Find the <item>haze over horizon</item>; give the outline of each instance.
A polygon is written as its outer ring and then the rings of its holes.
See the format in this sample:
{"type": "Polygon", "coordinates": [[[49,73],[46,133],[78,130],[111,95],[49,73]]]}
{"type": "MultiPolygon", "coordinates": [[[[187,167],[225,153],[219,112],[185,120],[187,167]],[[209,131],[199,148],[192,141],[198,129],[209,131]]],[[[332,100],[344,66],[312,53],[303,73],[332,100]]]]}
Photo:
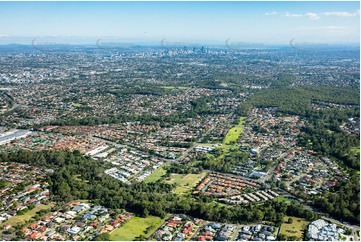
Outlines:
{"type": "Polygon", "coordinates": [[[7,24],[0,28],[0,44],[8,44],[12,43],[29,44],[36,38],[46,37],[74,44],[92,44],[99,38],[115,39],[125,41],[134,41],[138,43],[158,43],[163,40],[173,43],[179,41],[193,41],[190,43],[223,44],[227,41],[272,44],[288,44],[294,38],[300,41],[334,44],[339,43],[360,43],[359,2],[0,2],[0,21],[7,24]]]}

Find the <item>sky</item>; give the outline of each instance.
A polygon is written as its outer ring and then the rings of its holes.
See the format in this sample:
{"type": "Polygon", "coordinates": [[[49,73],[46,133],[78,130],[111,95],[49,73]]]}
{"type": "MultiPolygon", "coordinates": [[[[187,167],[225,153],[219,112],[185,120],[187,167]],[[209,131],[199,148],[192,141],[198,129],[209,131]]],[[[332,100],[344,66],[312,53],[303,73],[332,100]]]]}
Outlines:
{"type": "Polygon", "coordinates": [[[239,43],[286,44],[293,40],[317,43],[359,43],[360,39],[360,2],[349,2],[338,2],[0,2],[0,44],[21,42],[29,43],[37,37],[36,41],[52,39],[54,43],[69,42],[79,42],[90,43],[95,40],[116,39],[120,41],[151,42],[162,41],[169,44],[177,42],[192,43],[239,43]]]}

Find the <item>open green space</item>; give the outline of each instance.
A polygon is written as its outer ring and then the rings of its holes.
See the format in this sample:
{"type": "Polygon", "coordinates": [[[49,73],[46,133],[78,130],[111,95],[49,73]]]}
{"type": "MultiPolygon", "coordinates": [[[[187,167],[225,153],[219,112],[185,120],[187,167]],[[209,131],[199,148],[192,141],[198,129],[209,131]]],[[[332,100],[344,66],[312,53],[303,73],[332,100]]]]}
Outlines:
{"type": "Polygon", "coordinates": [[[177,186],[174,190],[174,193],[178,194],[182,194],[190,191],[205,177],[207,173],[205,172],[200,173],[202,174],[171,174],[168,180],[167,179],[167,183],[174,184],[178,185],[177,186]]]}
{"type": "Polygon", "coordinates": [[[239,123],[230,129],[227,134],[223,141],[223,145],[231,145],[236,143],[238,138],[239,138],[240,134],[243,132],[244,128],[245,121],[246,117],[241,117],[240,116],[239,123]]]}
{"type": "Polygon", "coordinates": [[[0,181],[0,189],[7,187],[9,184],[9,182],[5,181],[0,181]]]}
{"type": "Polygon", "coordinates": [[[289,237],[295,236],[299,239],[297,240],[302,240],[303,238],[304,233],[307,229],[307,225],[308,226],[310,222],[302,218],[285,216],[284,219],[285,222],[281,225],[280,232],[278,233],[285,235],[289,237]],[[288,219],[291,218],[293,219],[292,223],[288,223],[288,219]]]}
{"type": "Polygon", "coordinates": [[[171,184],[179,184],[179,183],[181,180],[185,175],[186,174],[177,174],[173,173],[166,179],[166,183],[171,184]]]}
{"type": "Polygon", "coordinates": [[[179,89],[184,90],[188,89],[188,87],[182,86],[161,86],[161,88],[166,89],[179,89]]]}
{"type": "Polygon", "coordinates": [[[196,146],[211,147],[215,148],[220,146],[222,144],[218,144],[204,143],[197,143],[196,146]]]}
{"type": "Polygon", "coordinates": [[[81,179],[81,175],[79,174],[78,174],[74,176],[74,179],[81,182],[89,183],[89,181],[84,179],[81,179]]]}
{"type": "Polygon", "coordinates": [[[4,226],[5,224],[9,224],[13,226],[14,226],[18,223],[22,223],[29,220],[34,216],[35,216],[37,212],[43,210],[50,209],[54,205],[51,203],[47,205],[41,204],[37,206],[23,215],[17,215],[12,217],[0,224],[0,227],[4,226]]]}
{"type": "Polygon", "coordinates": [[[333,134],[335,132],[333,131],[329,129],[328,129],[325,131],[329,134],[333,134]]]}
{"type": "Polygon", "coordinates": [[[132,241],[136,239],[138,237],[142,235],[146,237],[150,236],[165,220],[158,217],[153,216],[149,216],[145,218],[138,217],[134,217],[127,222],[122,226],[118,228],[110,233],[110,239],[113,241],[132,241]]]}
{"type": "Polygon", "coordinates": [[[81,107],[83,105],[79,103],[72,103],[72,106],[75,107],[81,107]]]}
{"type": "Polygon", "coordinates": [[[352,154],[350,155],[359,156],[360,154],[360,147],[353,147],[349,149],[349,152],[352,154]]]}
{"type": "Polygon", "coordinates": [[[279,202],[284,202],[289,205],[291,202],[291,201],[283,196],[280,196],[275,199],[279,202]]]}
{"type": "Polygon", "coordinates": [[[144,180],[145,183],[155,182],[159,180],[165,173],[166,175],[166,170],[162,167],[159,168],[147,177],[144,180]]]}

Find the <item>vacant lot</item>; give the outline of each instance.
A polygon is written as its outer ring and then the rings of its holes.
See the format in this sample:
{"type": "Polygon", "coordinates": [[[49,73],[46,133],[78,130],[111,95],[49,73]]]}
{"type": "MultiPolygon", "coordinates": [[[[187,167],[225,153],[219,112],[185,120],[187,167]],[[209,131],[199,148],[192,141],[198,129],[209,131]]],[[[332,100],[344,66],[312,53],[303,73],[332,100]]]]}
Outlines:
{"type": "Polygon", "coordinates": [[[237,140],[242,132],[243,132],[244,128],[245,120],[247,118],[243,117],[240,117],[239,122],[239,123],[230,129],[227,134],[223,141],[224,146],[225,145],[228,145],[233,144],[237,142],[237,140]]]}
{"type": "Polygon", "coordinates": [[[186,174],[179,174],[173,173],[166,179],[166,183],[171,184],[176,184],[178,185],[179,183],[186,174]]]}
{"type": "Polygon", "coordinates": [[[172,174],[167,182],[171,184],[176,184],[177,186],[174,190],[175,193],[178,194],[182,194],[188,192],[189,192],[205,177],[207,173],[205,172],[204,172],[200,174],[172,174]]]}
{"type": "Polygon", "coordinates": [[[22,223],[31,219],[38,211],[43,210],[49,209],[54,205],[52,204],[47,205],[41,204],[29,211],[25,214],[11,217],[10,219],[0,224],[0,228],[1,227],[6,224],[10,224],[10,225],[14,226],[18,223],[22,223]]]}
{"type": "Polygon", "coordinates": [[[147,183],[158,181],[166,172],[166,170],[161,167],[159,168],[150,175],[144,179],[144,182],[147,183]]]}
{"type": "Polygon", "coordinates": [[[278,233],[291,237],[291,236],[295,236],[299,239],[297,240],[302,240],[304,232],[307,230],[307,226],[308,226],[310,222],[309,222],[304,219],[296,217],[291,217],[285,216],[284,221],[286,222],[281,225],[280,232],[278,233]],[[291,224],[288,223],[288,219],[291,218],[293,220],[291,224]]]}
{"type": "Polygon", "coordinates": [[[151,216],[145,217],[147,218],[134,217],[124,224],[124,225],[110,233],[110,236],[111,240],[116,241],[132,241],[134,240],[141,235],[147,237],[151,235],[162,223],[166,219],[162,219],[159,217],[151,216]]]}

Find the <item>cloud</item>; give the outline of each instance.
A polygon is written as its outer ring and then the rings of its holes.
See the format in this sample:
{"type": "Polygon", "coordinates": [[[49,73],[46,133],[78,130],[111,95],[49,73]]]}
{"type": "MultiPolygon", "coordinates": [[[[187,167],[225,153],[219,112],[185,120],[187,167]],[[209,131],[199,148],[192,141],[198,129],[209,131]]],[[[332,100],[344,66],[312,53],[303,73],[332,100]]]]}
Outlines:
{"type": "Polygon", "coordinates": [[[358,9],[357,11],[352,13],[353,12],[323,12],[322,15],[327,16],[345,17],[351,17],[358,16],[360,15],[360,11],[358,9]]]}
{"type": "Polygon", "coordinates": [[[292,14],[288,12],[285,13],[281,16],[290,17],[301,17],[304,15],[300,14],[292,14]]]}
{"type": "Polygon", "coordinates": [[[319,17],[318,14],[310,12],[305,14],[292,14],[288,12],[285,13],[281,16],[288,17],[307,17],[312,20],[315,20],[320,19],[320,15],[319,17]]]}
{"type": "Polygon", "coordinates": [[[316,20],[321,18],[317,15],[319,14],[309,12],[309,13],[304,14],[304,16],[305,16],[313,20],[316,20]]]}
{"type": "Polygon", "coordinates": [[[311,13],[301,14],[296,14],[287,12],[283,13],[279,13],[275,11],[272,12],[269,12],[264,14],[268,16],[273,15],[279,15],[285,17],[307,17],[313,20],[316,20],[320,18],[317,13],[313,13],[309,12],[311,13]]]}
{"type": "Polygon", "coordinates": [[[279,13],[275,11],[273,11],[269,13],[265,13],[265,15],[269,16],[270,15],[276,15],[279,13]]]}
{"type": "Polygon", "coordinates": [[[296,14],[287,12],[283,13],[276,12],[276,11],[265,13],[265,15],[269,16],[273,15],[277,15],[285,17],[306,17],[312,20],[317,20],[321,18],[321,16],[319,15],[330,17],[352,17],[359,16],[360,14],[360,10],[355,11],[357,12],[345,12],[347,11],[341,12],[324,12],[319,14],[317,13],[310,12],[303,14],[296,14]]]}

